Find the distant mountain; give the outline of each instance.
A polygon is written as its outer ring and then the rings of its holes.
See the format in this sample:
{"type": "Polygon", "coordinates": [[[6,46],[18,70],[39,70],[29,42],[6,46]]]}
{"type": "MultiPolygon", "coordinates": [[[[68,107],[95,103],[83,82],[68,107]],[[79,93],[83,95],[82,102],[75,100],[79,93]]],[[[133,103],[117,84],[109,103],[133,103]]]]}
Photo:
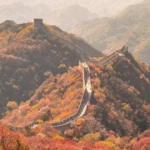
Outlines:
{"type": "Polygon", "coordinates": [[[99,17],[96,14],[92,13],[87,9],[78,5],[72,5],[70,6],[69,6],[61,10],[56,11],[51,13],[52,14],[48,17],[47,22],[50,22],[48,23],[56,25],[58,26],[64,30],[68,31],[69,30],[76,26],[78,24],[83,22],[87,20],[91,20],[99,17]]]}
{"type": "Polygon", "coordinates": [[[25,5],[21,3],[13,3],[13,4],[1,6],[0,9],[0,22],[4,22],[6,20],[13,20],[19,22],[17,23],[28,22],[26,21],[32,20],[34,12],[30,7],[25,5]]]}
{"type": "MultiPolygon", "coordinates": [[[[128,6],[133,4],[141,2],[143,0],[125,0],[127,1],[121,0],[123,1],[117,0],[98,0],[100,1],[94,0],[54,0],[45,0],[47,1],[39,0],[34,1],[26,0],[27,1],[22,0],[18,0],[17,4],[16,1],[17,0],[10,0],[5,2],[1,0],[0,0],[1,6],[4,9],[0,8],[0,10],[2,13],[0,16],[0,22],[4,21],[7,19],[13,20],[19,23],[21,22],[25,22],[32,21],[30,20],[34,18],[32,17],[43,17],[43,19],[49,18],[49,21],[51,20],[50,16],[51,12],[51,10],[54,11],[58,11],[58,12],[54,14],[55,17],[59,16],[59,18],[57,19],[56,17],[56,22],[57,24],[60,17],[64,17],[64,14],[65,9],[73,5],[78,5],[87,9],[91,12],[93,13],[93,12],[97,14],[100,17],[107,16],[111,16],[116,14],[128,6]],[[62,13],[63,13],[61,16],[60,13],[62,13]],[[3,19],[6,18],[5,20],[3,19]]],[[[87,11],[87,14],[84,19],[84,20],[88,20],[88,14],[87,10],[85,10],[84,15],[87,11]]],[[[70,17],[72,14],[76,15],[76,11],[75,10],[74,14],[72,10],[70,17]]],[[[68,17],[69,16],[70,10],[68,13],[68,17]]],[[[47,23],[51,23],[49,22],[47,22],[47,23]]],[[[62,18],[61,21],[63,20],[62,18]]]]}
{"type": "Polygon", "coordinates": [[[112,52],[112,50],[114,50],[118,47],[125,44],[130,46],[131,50],[131,52],[138,56],[141,60],[145,62],[150,63],[149,53],[150,45],[149,46],[150,37],[149,39],[150,33],[150,1],[148,0],[139,4],[133,5],[129,7],[123,11],[118,15],[115,17],[98,19],[91,21],[87,21],[86,23],[82,23],[72,30],[73,33],[78,35],[85,39],[99,50],[107,50],[107,53],[112,52]]]}
{"type": "Polygon", "coordinates": [[[99,1],[95,0],[88,0],[88,3],[87,0],[78,0],[78,2],[77,3],[81,5],[82,6],[83,6],[96,13],[100,16],[98,17],[111,16],[112,16],[116,14],[128,6],[133,4],[141,2],[143,0],[97,0],[99,1]]]}
{"type": "MultiPolygon", "coordinates": [[[[40,0],[32,1],[28,0],[24,1],[25,0],[18,0],[21,2],[30,6],[33,6],[37,4],[43,3],[47,5],[53,10],[64,9],[66,7],[73,5],[79,5],[84,7],[88,9],[93,12],[97,13],[100,17],[105,16],[111,16],[118,13],[119,12],[123,9],[130,5],[140,2],[144,0],[68,0],[44,0],[46,1],[40,0]]],[[[11,0],[11,2],[14,2],[16,0],[11,0]]],[[[4,3],[3,1],[2,4],[4,3]]]]}
{"type": "Polygon", "coordinates": [[[44,19],[48,18],[51,14],[51,10],[49,6],[43,3],[39,4],[38,4],[31,7],[34,12],[33,11],[34,18],[43,18],[44,19]]]}
{"type": "Polygon", "coordinates": [[[1,6],[0,9],[0,22],[4,22],[6,20],[13,20],[18,23],[21,23],[30,22],[34,19],[32,18],[39,18],[37,17],[44,18],[46,17],[44,16],[49,16],[51,11],[49,7],[43,4],[41,5],[36,5],[33,7],[28,6],[23,4],[24,3],[17,2],[19,3],[14,3],[7,5],[1,6]]]}
{"type": "Polygon", "coordinates": [[[28,1],[23,1],[21,0],[17,2],[12,0],[13,1],[4,3],[0,1],[1,2],[0,11],[0,22],[4,22],[6,20],[13,20],[18,23],[30,22],[35,18],[42,18],[44,19],[46,23],[56,25],[66,31],[69,31],[77,25],[85,21],[93,19],[104,16],[110,16],[115,14],[120,11],[127,6],[132,4],[137,3],[142,0],[134,1],[121,1],[117,0],[117,1],[112,0],[108,0],[104,1],[101,0],[97,2],[97,0],[90,0],[87,4],[87,0],[83,0],[79,1],[71,0],[69,2],[66,0],[59,0],[51,1],[53,0],[48,0],[44,2],[39,0],[40,1],[36,1],[32,2],[27,0],[28,1]],[[1,4],[6,4],[4,5],[1,4]]]}

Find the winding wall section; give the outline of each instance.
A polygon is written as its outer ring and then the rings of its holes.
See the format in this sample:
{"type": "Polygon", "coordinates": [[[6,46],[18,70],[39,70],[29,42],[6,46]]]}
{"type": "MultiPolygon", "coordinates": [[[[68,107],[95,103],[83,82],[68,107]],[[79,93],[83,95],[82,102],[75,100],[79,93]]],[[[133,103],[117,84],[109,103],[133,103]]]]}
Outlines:
{"type": "MultiPolygon", "coordinates": [[[[73,121],[78,118],[82,117],[85,113],[87,109],[88,103],[91,97],[92,92],[92,88],[90,76],[90,70],[86,62],[79,62],[79,66],[81,70],[83,73],[83,86],[84,92],[83,97],[81,101],[80,105],[76,113],[73,115],[59,122],[54,123],[51,125],[56,128],[64,126],[70,124],[71,121],[73,121]]],[[[113,62],[114,61],[119,57],[122,56],[120,57],[124,56],[124,54],[128,49],[128,48],[124,46],[122,49],[117,51],[113,53],[107,57],[103,59],[102,59],[100,63],[104,65],[106,65],[113,62]]]]}
{"type": "MultiPolygon", "coordinates": [[[[79,62],[79,68],[81,69],[83,76],[83,87],[84,93],[78,109],[76,113],[65,119],[58,122],[51,123],[54,128],[59,128],[64,127],[68,125],[73,121],[83,116],[86,112],[89,100],[90,100],[92,92],[92,88],[90,76],[90,70],[86,62],[79,62]]],[[[99,62],[99,64],[106,65],[113,62],[114,61],[119,57],[125,56],[124,53],[129,50],[128,49],[127,47],[124,47],[120,50],[119,50],[104,58],[99,62]]],[[[34,128],[32,127],[37,126],[37,123],[35,122],[33,122],[28,125],[24,127],[21,127],[21,128],[9,126],[10,129],[14,131],[22,130],[22,129],[26,127],[29,127],[34,128]]],[[[42,86],[50,80],[46,80],[41,86],[42,87],[44,87],[42,86]]],[[[36,95],[38,95],[37,93],[36,95]]]]}
{"type": "Polygon", "coordinates": [[[56,128],[64,126],[70,124],[70,122],[78,118],[83,116],[85,114],[89,100],[90,100],[92,92],[92,89],[90,79],[90,71],[88,66],[86,62],[82,62],[82,63],[80,62],[79,64],[80,68],[83,68],[83,86],[84,92],[81,102],[77,111],[75,114],[59,122],[53,123],[52,122],[52,126],[56,128]]]}

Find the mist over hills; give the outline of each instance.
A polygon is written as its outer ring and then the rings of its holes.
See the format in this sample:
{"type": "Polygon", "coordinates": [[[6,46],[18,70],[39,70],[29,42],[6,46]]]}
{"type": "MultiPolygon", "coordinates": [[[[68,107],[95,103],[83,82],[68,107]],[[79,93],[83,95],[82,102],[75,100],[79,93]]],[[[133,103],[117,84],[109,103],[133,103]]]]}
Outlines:
{"type": "Polygon", "coordinates": [[[58,0],[52,1],[54,0],[40,1],[25,1],[19,0],[21,1],[11,0],[13,1],[2,2],[1,0],[0,10],[1,14],[0,15],[0,21],[1,23],[5,21],[6,20],[13,20],[18,23],[30,22],[35,18],[42,18],[44,19],[46,23],[56,25],[63,29],[63,30],[68,31],[76,25],[87,20],[90,20],[99,17],[108,16],[112,16],[119,12],[124,8],[125,8],[130,5],[142,1],[142,0],[135,1],[135,0],[131,1],[107,0],[105,1],[101,0],[99,1],[95,0],[89,1],[85,0],[79,1],[73,0],[67,1],[69,0],[58,0]]]}
{"type": "Polygon", "coordinates": [[[125,0],[127,1],[121,0],[102,0],[69,0],[70,1],[66,0],[44,0],[46,1],[40,0],[32,1],[28,0],[24,1],[25,0],[8,0],[7,2],[1,1],[0,0],[1,4],[10,4],[16,2],[20,2],[25,4],[29,6],[34,6],[38,4],[45,4],[51,8],[53,10],[63,9],[71,5],[79,5],[84,7],[88,9],[93,12],[96,12],[100,17],[105,16],[111,16],[117,13],[128,6],[133,4],[141,2],[143,0],[125,0]]]}
{"type": "Polygon", "coordinates": [[[150,1],[148,0],[138,4],[130,6],[114,17],[98,19],[92,21],[88,21],[85,23],[83,23],[72,30],[72,32],[84,38],[85,39],[98,49],[101,50],[105,51],[106,53],[110,53],[114,49],[122,45],[129,45],[130,48],[132,53],[137,56],[143,61],[147,63],[150,63],[149,54],[149,39],[150,33],[149,35],[150,27],[149,29],[150,19],[150,1]]]}
{"type": "Polygon", "coordinates": [[[31,7],[20,2],[18,3],[14,3],[9,5],[1,6],[0,9],[0,22],[4,22],[6,20],[12,20],[16,22],[17,23],[21,23],[30,22],[34,19],[32,18],[40,18],[44,19],[45,22],[49,24],[56,25],[62,29],[66,31],[68,31],[77,25],[86,20],[91,20],[98,17],[99,16],[91,12],[87,9],[78,5],[71,5],[63,9],[59,10],[51,11],[50,7],[48,5],[44,4],[38,4],[31,7]]]}
{"type": "Polygon", "coordinates": [[[32,7],[25,5],[24,4],[19,2],[20,3],[14,3],[7,5],[1,6],[0,9],[1,14],[0,15],[1,17],[0,21],[1,23],[7,20],[12,20],[16,22],[17,23],[21,23],[30,22],[34,19],[32,18],[38,18],[38,17],[42,18],[46,18],[44,17],[50,15],[51,11],[48,6],[44,5],[45,4],[41,5],[36,5],[32,7]]]}
{"type": "Polygon", "coordinates": [[[51,25],[52,24],[59,26],[62,29],[66,31],[68,31],[75,27],[77,25],[85,21],[90,20],[97,18],[98,18],[98,14],[97,16],[96,13],[93,13],[91,12],[87,9],[78,5],[72,5],[70,6],[69,6],[61,10],[52,12],[50,16],[49,17],[48,19],[47,17],[47,23],[48,21],[51,25]]]}

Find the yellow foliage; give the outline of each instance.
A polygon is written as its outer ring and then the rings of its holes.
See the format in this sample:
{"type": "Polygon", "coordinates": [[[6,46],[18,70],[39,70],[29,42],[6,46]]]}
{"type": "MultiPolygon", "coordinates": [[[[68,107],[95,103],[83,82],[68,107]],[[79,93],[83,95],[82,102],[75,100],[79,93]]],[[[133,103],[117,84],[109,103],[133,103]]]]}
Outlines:
{"type": "Polygon", "coordinates": [[[53,138],[59,140],[61,140],[65,138],[59,135],[57,135],[53,138]]]}
{"type": "Polygon", "coordinates": [[[60,64],[58,68],[66,68],[66,65],[64,64],[60,64]]]}
{"type": "Polygon", "coordinates": [[[29,35],[33,29],[33,25],[29,25],[31,26],[28,26],[17,35],[17,38],[19,38],[29,35]]]}
{"type": "Polygon", "coordinates": [[[5,115],[9,115],[11,112],[10,111],[6,111],[5,114],[5,115]]]}
{"type": "Polygon", "coordinates": [[[102,144],[108,147],[113,149],[114,150],[120,150],[120,148],[111,142],[109,141],[102,141],[98,143],[101,144],[102,144]]]}
{"type": "Polygon", "coordinates": [[[80,140],[85,141],[90,141],[88,142],[93,141],[99,141],[99,140],[101,137],[100,133],[90,133],[88,134],[87,134],[80,140]]]}
{"type": "Polygon", "coordinates": [[[132,144],[134,144],[136,142],[135,139],[133,139],[129,142],[132,144]]]}
{"type": "Polygon", "coordinates": [[[40,124],[43,123],[43,120],[39,119],[40,120],[35,121],[40,124]]]}
{"type": "Polygon", "coordinates": [[[106,70],[113,71],[113,69],[112,65],[109,64],[109,66],[108,64],[106,68],[108,69],[106,70]]]}
{"type": "Polygon", "coordinates": [[[33,111],[37,111],[38,109],[38,104],[37,104],[33,106],[32,109],[33,111]]]}
{"type": "Polygon", "coordinates": [[[52,28],[52,27],[47,25],[46,27],[47,27],[50,32],[55,32],[54,28],[52,28]]]}
{"type": "Polygon", "coordinates": [[[128,90],[130,93],[134,92],[135,89],[134,86],[130,86],[128,89],[128,90]]]}
{"type": "Polygon", "coordinates": [[[77,118],[76,124],[77,126],[81,126],[85,124],[85,119],[83,118],[79,118],[78,120],[77,118]]]}
{"type": "Polygon", "coordinates": [[[37,136],[44,138],[46,138],[46,135],[42,133],[38,133],[37,136]]]}
{"type": "Polygon", "coordinates": [[[115,72],[111,64],[107,65],[106,69],[109,71],[110,75],[115,73],[115,72]]]}
{"type": "Polygon", "coordinates": [[[7,103],[7,107],[12,110],[16,109],[18,106],[18,104],[14,101],[10,101],[7,103]]]}
{"type": "Polygon", "coordinates": [[[18,90],[19,90],[19,87],[18,86],[14,84],[13,87],[13,89],[18,90]]]}
{"type": "Polygon", "coordinates": [[[132,110],[130,105],[125,103],[122,103],[123,110],[127,111],[128,112],[132,110]]]}

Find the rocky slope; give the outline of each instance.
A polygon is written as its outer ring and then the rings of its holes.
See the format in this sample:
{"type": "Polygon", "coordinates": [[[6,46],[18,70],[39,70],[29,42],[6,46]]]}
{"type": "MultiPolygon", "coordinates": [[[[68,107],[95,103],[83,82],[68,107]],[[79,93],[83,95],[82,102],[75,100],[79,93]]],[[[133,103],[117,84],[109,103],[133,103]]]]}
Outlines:
{"type": "Polygon", "coordinates": [[[148,0],[139,4],[133,5],[129,7],[116,16],[115,17],[98,19],[91,21],[87,22],[76,27],[72,32],[82,37],[92,44],[94,46],[100,50],[103,50],[107,52],[105,53],[109,53],[111,52],[118,47],[125,44],[129,46],[132,53],[137,56],[143,61],[147,63],[149,63],[149,29],[149,17],[150,11],[149,7],[150,5],[150,1],[148,0]]]}

